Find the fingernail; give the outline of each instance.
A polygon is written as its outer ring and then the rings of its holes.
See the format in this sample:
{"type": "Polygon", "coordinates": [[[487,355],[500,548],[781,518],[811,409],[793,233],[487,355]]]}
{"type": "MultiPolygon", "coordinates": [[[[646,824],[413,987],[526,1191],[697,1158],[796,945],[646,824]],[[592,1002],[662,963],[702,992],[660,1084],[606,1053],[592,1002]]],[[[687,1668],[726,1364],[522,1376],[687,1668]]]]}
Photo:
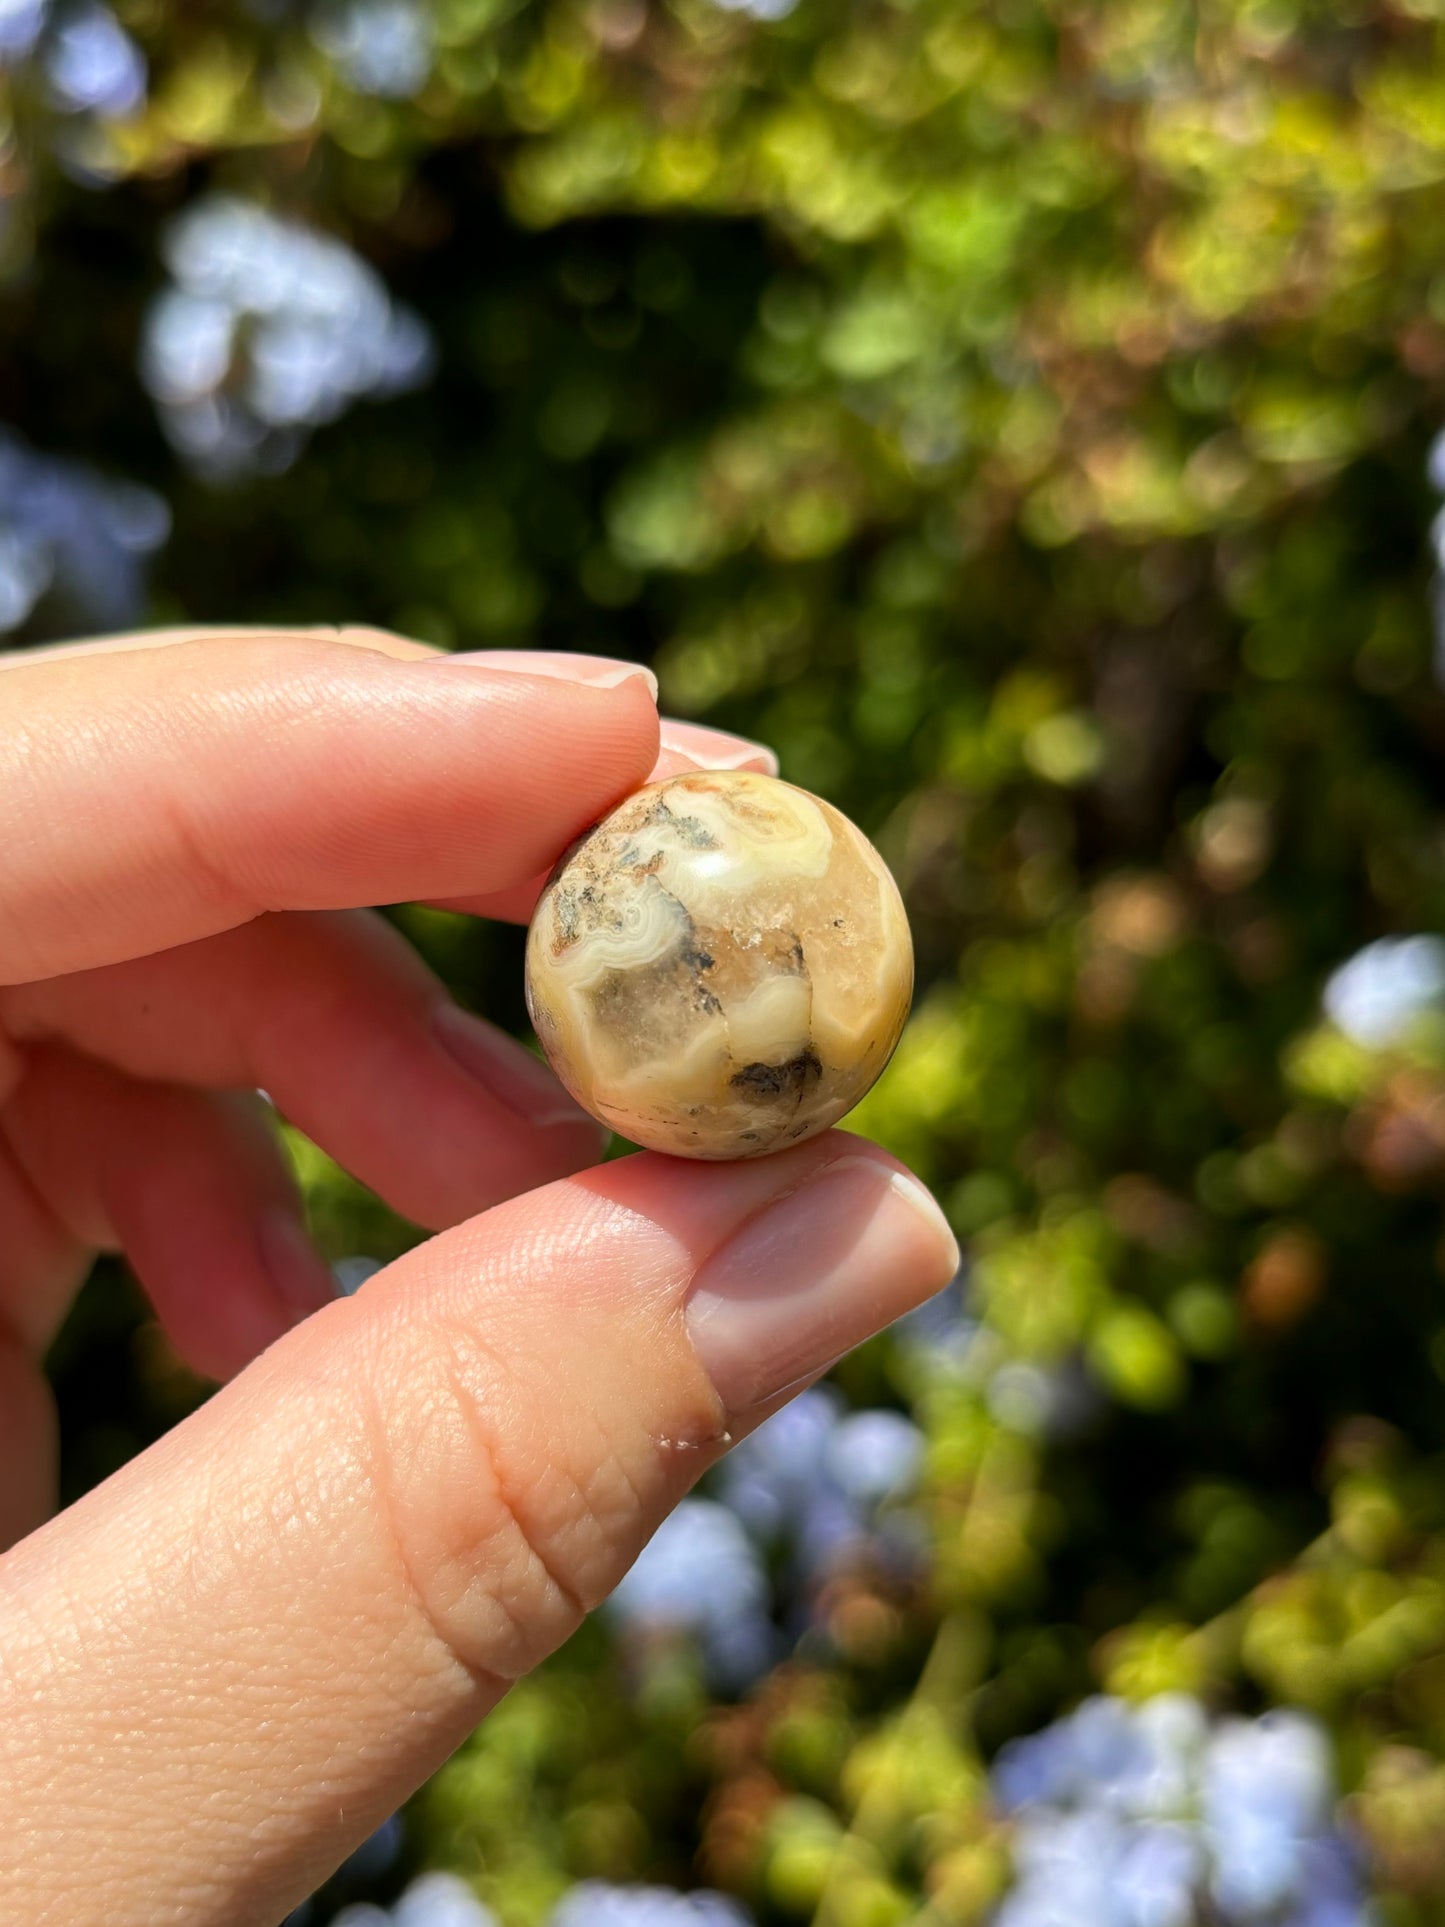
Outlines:
{"type": "Polygon", "coordinates": [[[458,1066],[532,1127],[542,1129],[562,1125],[592,1127],[601,1143],[605,1135],[603,1127],[576,1105],[547,1066],[526,1048],[490,1024],[455,1005],[443,1005],[436,1013],[432,1025],[438,1041],[458,1066]]]}
{"type": "Polygon", "coordinates": [[[518,673],[603,687],[616,687],[634,679],[644,679],[655,702],[658,695],[658,680],[646,665],[576,653],[511,650],[456,652],[436,660],[446,665],[459,664],[503,672],[518,673]]]}
{"type": "Polygon", "coordinates": [[[865,1158],[848,1157],[827,1166],[815,1179],[751,1217],[701,1268],[687,1305],[687,1327],[700,1360],[729,1414],[740,1415],[825,1367],[942,1288],[958,1267],[958,1246],[937,1203],[918,1181],[865,1158]]]}
{"type": "Polygon", "coordinates": [[[336,1293],[333,1277],[302,1226],[288,1210],[276,1209],[263,1217],[258,1227],[257,1242],[263,1266],[293,1323],[300,1321],[334,1300],[336,1293]]]}
{"type": "Polygon", "coordinates": [[[661,747],[686,757],[699,768],[724,770],[749,769],[776,776],[780,766],[775,752],[769,746],[738,736],[699,725],[663,718],[660,731],[661,747]]]}

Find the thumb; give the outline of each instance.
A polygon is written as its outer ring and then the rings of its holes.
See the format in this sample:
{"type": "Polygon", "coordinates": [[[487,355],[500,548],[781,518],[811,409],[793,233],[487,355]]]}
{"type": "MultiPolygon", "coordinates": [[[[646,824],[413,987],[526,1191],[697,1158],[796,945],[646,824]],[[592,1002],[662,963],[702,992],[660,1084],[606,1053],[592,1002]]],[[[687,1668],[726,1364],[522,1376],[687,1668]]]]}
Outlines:
{"type": "Polygon", "coordinates": [[[914,1180],[862,1140],[837,1132],[767,1160],[712,1167],[643,1154],[548,1187],[438,1237],[287,1336],[187,1422],[0,1563],[0,1787],[26,1864],[0,1879],[15,1918],[130,1926],[274,1923],[446,1757],[517,1677],[557,1646],[616,1583],[665,1514],[727,1443],[853,1345],[943,1286],[958,1254],[937,1207],[914,1180]]]}

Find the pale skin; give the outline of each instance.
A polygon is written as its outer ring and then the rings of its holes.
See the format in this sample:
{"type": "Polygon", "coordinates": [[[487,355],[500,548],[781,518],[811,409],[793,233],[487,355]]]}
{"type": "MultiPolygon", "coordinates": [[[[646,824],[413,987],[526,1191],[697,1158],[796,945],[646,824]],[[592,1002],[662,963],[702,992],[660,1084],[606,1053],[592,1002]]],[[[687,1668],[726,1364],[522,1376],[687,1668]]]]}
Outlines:
{"type": "Polygon", "coordinates": [[[450,661],[377,631],[176,631],[0,657],[0,1546],[0,1884],[0,1917],[67,1927],[260,1927],[277,1921],[446,1758],[514,1680],[554,1649],[615,1584],[668,1510],[724,1448],[849,1348],[944,1285],[957,1263],[951,1234],[920,1185],[879,1149],[841,1131],[746,1165],[697,1165],[649,1154],[600,1165],[601,1134],[521,1046],[465,1015],[370,905],[414,899],[488,916],[524,917],[549,864],[579,831],[648,778],[693,766],[773,768],[764,748],[658,718],[651,682],[629,665],[503,654],[450,661]],[[56,1440],[40,1359],[98,1251],[123,1251],[179,1352],[225,1385],[201,1410],[75,1506],[52,1518],[56,1440]],[[432,1238],[347,1300],[335,1302],[258,1090],[432,1238]]]}

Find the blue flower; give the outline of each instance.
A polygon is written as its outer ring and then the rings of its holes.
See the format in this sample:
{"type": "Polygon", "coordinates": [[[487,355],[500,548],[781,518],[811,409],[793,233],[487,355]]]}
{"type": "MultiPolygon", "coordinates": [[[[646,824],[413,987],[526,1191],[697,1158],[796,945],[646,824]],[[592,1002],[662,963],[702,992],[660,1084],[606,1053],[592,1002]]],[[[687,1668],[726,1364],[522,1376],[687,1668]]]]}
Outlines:
{"type": "Polygon", "coordinates": [[[1084,1701],[1071,1715],[1002,1749],[991,1774],[994,1799],[1013,1820],[1015,1883],[998,1910],[994,1927],[1187,1927],[1202,1916],[1237,1927],[1368,1927],[1370,1916],[1359,1861],[1334,1814],[1334,1778],[1325,1734],[1308,1716],[1287,1710],[1211,1724],[1203,1708],[1187,1695],[1169,1693],[1136,1707],[1106,1694],[1084,1701]]]}
{"type": "Polygon", "coordinates": [[[50,0],[0,0],[0,69],[18,64],[28,58],[36,47],[46,23],[50,0]]]}
{"type": "Polygon", "coordinates": [[[215,194],[190,207],[171,224],[164,248],[173,283],[157,297],[145,317],[140,369],[172,442],[195,469],[216,478],[286,466],[312,428],[340,417],[358,398],[389,396],[419,385],[430,374],[434,356],[431,334],[418,316],[393,301],[378,276],[344,243],[236,197],[215,194]]]}
{"type": "Polygon", "coordinates": [[[571,1889],[549,1918],[548,1927],[750,1927],[750,1916],[737,1904],[713,1892],[682,1893],[660,1887],[616,1885],[599,1881],[587,1881],[571,1889]]]}
{"type": "Polygon", "coordinates": [[[1331,1020],[1353,1040],[1369,1049],[1388,1046],[1406,1034],[1420,1017],[1432,1009],[1445,1008],[1445,941],[1431,934],[1381,939],[1364,947],[1332,974],[1324,991],[1324,1005],[1331,1020]]]}
{"type": "Polygon", "coordinates": [[[135,112],[146,98],[147,67],[144,54],[108,8],[90,0],[62,15],[44,50],[44,70],[54,104],[66,112],[92,111],[109,118],[122,118],[135,112]]]}
{"type": "Polygon", "coordinates": [[[38,454],[13,433],[0,430],[0,634],[12,632],[26,622],[44,599],[53,604],[57,627],[118,627],[139,618],[145,606],[145,562],[169,534],[170,518],[166,504],[150,491],[126,482],[108,481],[84,465],[38,454]]]}
{"type": "Polygon", "coordinates": [[[744,1684],[769,1663],[773,1645],[767,1581],[757,1551],[739,1519],[726,1507],[708,1499],[688,1498],[667,1518],[613,1595],[608,1610],[630,1627],[645,1632],[687,1632],[699,1637],[718,1677],[730,1684],[744,1684]]]}
{"type": "Polygon", "coordinates": [[[412,0],[354,0],[353,4],[317,16],[310,29],[314,42],[333,59],[344,78],[357,91],[385,98],[403,98],[417,93],[430,75],[434,50],[432,25],[427,13],[412,0]]]}
{"type": "Polygon", "coordinates": [[[421,1875],[404,1891],[391,1910],[391,1927],[499,1927],[496,1915],[460,1877],[446,1872],[435,1872],[421,1875]]]}

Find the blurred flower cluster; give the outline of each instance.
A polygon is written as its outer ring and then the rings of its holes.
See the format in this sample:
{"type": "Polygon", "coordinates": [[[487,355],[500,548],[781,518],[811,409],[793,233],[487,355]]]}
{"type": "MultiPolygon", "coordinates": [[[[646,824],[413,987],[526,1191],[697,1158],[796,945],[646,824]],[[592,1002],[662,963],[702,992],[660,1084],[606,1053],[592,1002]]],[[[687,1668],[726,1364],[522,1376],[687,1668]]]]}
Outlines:
{"type": "Polygon", "coordinates": [[[808,1628],[826,1580],[852,1562],[918,1569],[923,1561],[915,1520],[895,1505],[915,1488],[926,1443],[916,1424],[890,1410],[849,1412],[831,1387],[804,1392],[734,1449],[715,1478],[716,1498],[689,1498],[669,1517],[612,1597],[608,1611],[641,1639],[685,1631],[701,1638],[712,1676],[721,1686],[737,1690],[760,1675],[808,1628]]]}
{"type": "Polygon", "coordinates": [[[328,7],[323,4],[312,17],[310,32],[318,47],[328,54],[344,78],[360,92],[388,98],[402,98],[418,92],[432,70],[433,34],[431,12],[417,0],[350,0],[350,4],[328,7]]]}
{"type": "Polygon", "coordinates": [[[442,1871],[421,1875],[409,1885],[389,1908],[365,1901],[347,1904],[331,1917],[332,1927],[497,1927],[496,1917],[460,1878],[442,1871]]]}
{"type": "Polygon", "coordinates": [[[1094,1697],[1040,1734],[1007,1745],[993,1767],[995,1801],[1011,1819],[1015,1882],[994,1918],[1001,1927],[1185,1927],[1205,1918],[1228,1924],[1288,1922],[1291,1927],[1362,1927],[1368,1919],[1359,1851],[1337,1825],[1328,1739],[1318,1722],[1286,1711],[1211,1724],[1197,1700],[1172,1693],[1133,1707],[1116,1698],[1094,1697]]]}
{"type": "Polygon", "coordinates": [[[216,195],[193,204],[170,226],[163,249],[173,284],[157,297],[146,316],[140,369],[175,448],[197,472],[218,479],[289,464],[309,429],[335,419],[361,397],[397,394],[424,381],[432,366],[432,336],[418,316],[393,302],[378,277],[341,241],[236,197],[216,195]]]}
{"type": "Polygon", "coordinates": [[[121,119],[136,112],[146,99],[147,63],[140,48],[104,0],[0,0],[0,72],[33,61],[37,63],[49,103],[63,113],[93,113],[106,119],[121,119]]]}
{"type": "MultiPolygon", "coordinates": [[[[328,1905],[326,1892],[367,1885],[391,1873],[402,1849],[404,1830],[401,1815],[394,1815],[348,1859],[327,1889],[289,1914],[284,1927],[498,1927],[497,1915],[458,1874],[431,1871],[414,1878],[387,1906],[367,1899],[328,1905]]],[[[737,1903],[710,1891],[683,1893],[657,1886],[588,1880],[570,1887],[548,1914],[544,1927],[751,1927],[751,1917],[737,1903]]]]}
{"type": "Polygon", "coordinates": [[[80,630],[117,628],[140,619],[145,608],[146,561],[164,543],[171,523],[166,503],[149,489],[104,478],[84,464],[43,455],[0,428],[0,638],[21,629],[40,604],[48,603],[57,626],[80,630]]]}
{"type": "Polygon", "coordinates": [[[1424,1017],[1445,1012],[1445,938],[1430,935],[1383,938],[1363,948],[1331,975],[1324,989],[1324,1011],[1343,1034],[1365,1049],[1383,1048],[1407,1038],[1424,1017]]]}
{"type": "MultiPolygon", "coordinates": [[[[703,1892],[684,1894],[657,1887],[618,1885],[592,1881],[574,1886],[549,1916],[545,1927],[749,1927],[749,1915],[720,1895],[703,1892]]],[[[497,1917],[458,1876],[432,1872],[413,1881],[389,1908],[366,1902],[350,1903],[331,1916],[330,1927],[498,1927],[497,1917]]]]}
{"type": "Polygon", "coordinates": [[[684,1894],[654,1886],[620,1885],[596,1881],[581,1883],[570,1891],[549,1918],[548,1927],[749,1927],[750,1917],[740,1906],[720,1895],[702,1891],[684,1894]]]}

